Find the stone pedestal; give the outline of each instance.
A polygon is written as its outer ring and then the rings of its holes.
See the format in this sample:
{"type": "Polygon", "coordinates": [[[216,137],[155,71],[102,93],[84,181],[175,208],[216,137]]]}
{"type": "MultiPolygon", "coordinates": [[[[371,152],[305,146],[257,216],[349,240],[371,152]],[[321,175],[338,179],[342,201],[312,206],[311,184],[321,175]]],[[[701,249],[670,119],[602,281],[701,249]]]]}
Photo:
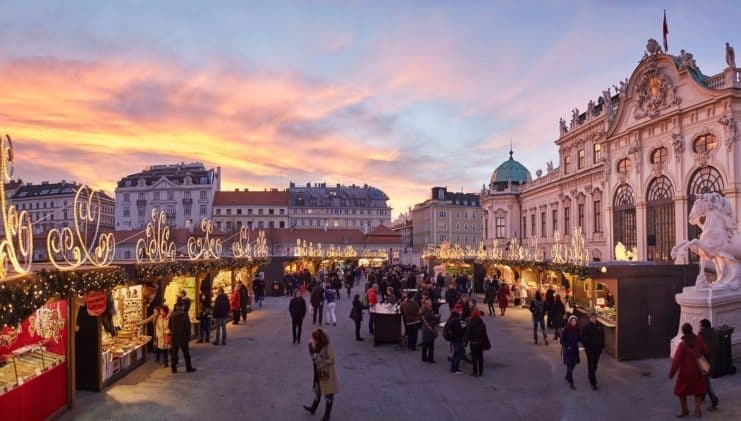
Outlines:
{"type": "Polygon", "coordinates": [[[741,345],[741,289],[734,290],[727,286],[720,286],[712,288],[699,288],[693,287],[684,287],[682,293],[676,294],[675,300],[681,307],[680,319],[677,336],[671,340],[671,357],[681,340],[681,326],[685,323],[691,323],[694,333],[698,332],[700,319],[708,319],[713,327],[727,325],[734,327],[735,331],[732,337],[732,345],[741,345]]]}

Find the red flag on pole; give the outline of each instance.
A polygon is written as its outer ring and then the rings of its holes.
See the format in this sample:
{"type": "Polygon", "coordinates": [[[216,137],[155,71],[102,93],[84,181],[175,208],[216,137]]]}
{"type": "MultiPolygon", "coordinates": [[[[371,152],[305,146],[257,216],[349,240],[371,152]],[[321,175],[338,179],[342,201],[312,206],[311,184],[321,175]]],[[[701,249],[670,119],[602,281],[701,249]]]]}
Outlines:
{"type": "Polygon", "coordinates": [[[669,32],[668,27],[666,15],[666,11],[664,10],[663,26],[662,30],[663,34],[663,41],[664,51],[668,53],[668,43],[667,36],[669,32]]]}

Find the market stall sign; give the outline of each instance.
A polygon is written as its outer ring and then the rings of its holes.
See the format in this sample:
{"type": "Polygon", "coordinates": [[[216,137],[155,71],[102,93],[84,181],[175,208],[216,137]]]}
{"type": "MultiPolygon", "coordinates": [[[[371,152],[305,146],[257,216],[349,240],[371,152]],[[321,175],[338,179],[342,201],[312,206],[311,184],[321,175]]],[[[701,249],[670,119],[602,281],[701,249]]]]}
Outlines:
{"type": "Polygon", "coordinates": [[[87,311],[90,316],[97,317],[101,315],[105,312],[106,308],[106,295],[104,291],[94,291],[96,292],[91,292],[86,295],[86,303],[87,311]]]}

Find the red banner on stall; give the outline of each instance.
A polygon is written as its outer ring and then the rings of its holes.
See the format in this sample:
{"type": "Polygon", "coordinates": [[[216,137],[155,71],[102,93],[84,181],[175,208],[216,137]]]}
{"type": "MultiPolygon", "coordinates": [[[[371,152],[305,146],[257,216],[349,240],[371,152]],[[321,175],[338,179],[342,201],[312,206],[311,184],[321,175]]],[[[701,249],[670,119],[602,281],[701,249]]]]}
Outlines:
{"type": "Polygon", "coordinates": [[[86,295],[86,303],[87,311],[90,316],[98,317],[104,313],[106,309],[106,296],[105,292],[101,291],[97,291],[95,292],[91,292],[86,295]]]}

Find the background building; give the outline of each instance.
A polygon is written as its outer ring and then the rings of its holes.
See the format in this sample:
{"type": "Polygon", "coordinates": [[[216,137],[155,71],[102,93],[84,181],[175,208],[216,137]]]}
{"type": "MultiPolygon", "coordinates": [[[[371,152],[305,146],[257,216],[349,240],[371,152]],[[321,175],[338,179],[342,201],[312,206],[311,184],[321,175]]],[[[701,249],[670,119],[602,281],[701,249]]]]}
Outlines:
{"type": "Polygon", "coordinates": [[[326,183],[307,183],[305,187],[300,187],[291,182],[289,190],[290,226],[294,228],[325,228],[329,229],[344,228],[355,228],[367,232],[380,225],[391,226],[391,208],[387,205],[388,197],[383,191],[369,185],[358,186],[354,185],[346,186],[338,184],[334,187],[327,187],[326,183]]]}
{"type": "MultiPolygon", "coordinates": [[[[717,192],[729,199],[737,215],[741,206],[739,193],[741,154],[738,150],[739,132],[738,122],[741,118],[741,69],[729,67],[719,74],[709,76],[702,73],[691,55],[683,50],[678,56],[662,53],[658,47],[645,55],[628,79],[621,81],[614,94],[607,88],[598,99],[589,101],[584,112],[573,109],[570,123],[562,119],[558,138],[559,166],[548,164],[545,175],[539,169],[536,180],[524,176],[525,168],[511,158],[495,171],[489,186],[485,186],[481,194],[481,202],[486,214],[487,243],[515,237],[522,241],[535,235],[548,259],[556,230],[560,233],[562,243],[570,241],[576,226],[581,228],[593,260],[614,260],[614,247],[619,241],[628,249],[637,248],[638,260],[671,262],[670,250],[679,241],[697,237],[699,229],[688,224],[688,214],[697,193],[717,192]],[[499,171],[504,165],[513,171],[499,171]]],[[[691,255],[677,257],[676,264],[695,259],[691,255]]]]}
{"type": "Polygon", "coordinates": [[[455,244],[475,246],[483,239],[484,221],[479,195],[471,193],[456,193],[448,192],[446,187],[432,187],[431,192],[431,197],[425,201],[414,206],[411,213],[413,229],[412,236],[413,248],[415,252],[419,252],[428,244],[438,244],[446,241],[455,244]]]}
{"type": "Polygon", "coordinates": [[[287,190],[274,189],[262,191],[236,190],[232,192],[219,191],[215,192],[213,204],[213,219],[217,228],[228,234],[238,230],[243,226],[253,229],[289,228],[289,214],[288,210],[289,194],[287,190]]]}
{"type": "Polygon", "coordinates": [[[119,181],[115,190],[116,200],[116,230],[141,229],[150,221],[152,208],[156,208],[167,212],[168,223],[177,228],[185,228],[187,220],[196,224],[203,218],[211,217],[212,213],[211,209],[215,192],[220,190],[221,176],[221,168],[206,169],[202,163],[180,164],[171,165],[154,165],[140,172],[126,176],[119,181]]]}
{"type": "Polygon", "coordinates": [[[406,249],[411,250],[413,246],[413,222],[411,216],[411,207],[408,213],[404,213],[400,214],[398,218],[392,223],[391,229],[395,231],[400,234],[402,243],[402,247],[406,250],[406,249]]]}

